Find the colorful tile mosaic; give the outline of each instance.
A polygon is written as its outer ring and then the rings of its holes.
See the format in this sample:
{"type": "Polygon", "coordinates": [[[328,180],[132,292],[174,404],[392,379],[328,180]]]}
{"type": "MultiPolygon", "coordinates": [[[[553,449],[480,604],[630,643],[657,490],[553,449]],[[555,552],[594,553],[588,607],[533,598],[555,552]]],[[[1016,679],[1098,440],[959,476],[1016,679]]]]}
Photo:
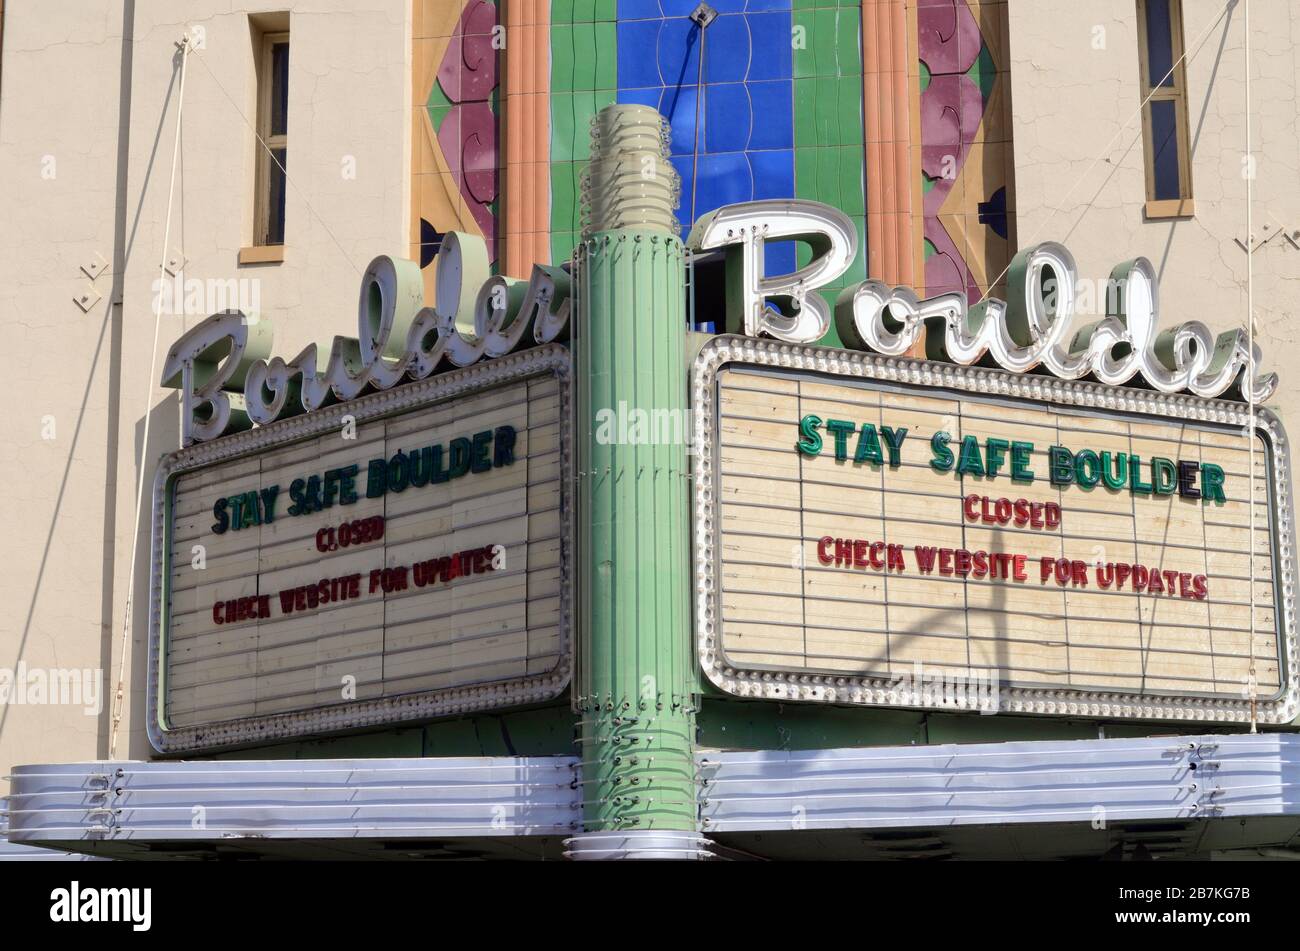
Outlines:
{"type": "MultiPolygon", "coordinates": [[[[859,3],[830,0],[718,0],[710,3],[720,14],[703,37],[689,17],[698,0],[617,0],[614,19],[606,20],[610,6],[594,0],[561,0],[552,4],[552,251],[558,261],[577,239],[577,188],[591,117],[608,101],[653,105],[670,120],[672,162],[682,180],[682,203],[677,212],[685,233],[693,219],[727,203],[774,198],[807,197],[829,202],[852,216],[864,233],[861,19],[859,3]]],[[[791,242],[768,248],[768,267],[773,273],[792,270],[797,264],[797,249],[791,242]]],[[[865,277],[865,248],[853,271],[841,283],[865,277]]],[[[839,287],[827,289],[832,300],[839,287]]]]}
{"type": "MultiPolygon", "coordinates": [[[[531,261],[564,262],[579,238],[579,180],[588,157],[590,120],[612,101],[651,104],[670,119],[672,163],[682,180],[681,226],[722,204],[793,196],[826,202],[855,219],[863,249],[849,272],[824,297],[867,277],[866,215],[892,239],[888,269],[897,274],[901,258],[917,262],[916,282],[929,294],[961,289],[972,301],[991,290],[1014,247],[1014,194],[1011,163],[1005,0],[791,0],[714,0],[718,16],[704,35],[689,18],[697,0],[551,0],[520,8],[507,27],[538,47],[505,59],[490,41],[499,11],[491,0],[415,0],[412,251],[431,274],[442,235],[451,228],[483,235],[511,272],[525,273],[531,261]],[[870,178],[876,208],[867,207],[867,155],[882,163],[870,178]],[[900,123],[899,99],[911,87],[913,115],[900,123]],[[913,198],[899,202],[900,182],[919,181],[913,198]],[[864,99],[872,95],[872,120],[866,122],[864,99]],[[864,43],[864,18],[874,26],[864,43]],[[892,225],[900,216],[915,228],[892,225]],[[503,172],[506,148],[514,157],[503,172]]],[[[769,246],[769,271],[789,270],[807,260],[807,251],[789,243],[769,246]]]]}
{"type": "Polygon", "coordinates": [[[954,291],[964,292],[972,304],[988,292],[1004,292],[1002,273],[1013,251],[1013,173],[1010,126],[1010,85],[1006,53],[1007,3],[970,0],[920,0],[917,13],[920,67],[920,123],[919,164],[923,178],[923,230],[925,245],[925,291],[931,295],[954,291]]]}
{"type": "Polygon", "coordinates": [[[495,260],[500,166],[498,132],[499,42],[493,42],[498,21],[496,5],[488,0],[415,0],[413,74],[415,114],[413,118],[412,258],[419,261],[426,275],[426,296],[432,297],[434,263],[444,234],[451,229],[483,236],[495,260]]]}

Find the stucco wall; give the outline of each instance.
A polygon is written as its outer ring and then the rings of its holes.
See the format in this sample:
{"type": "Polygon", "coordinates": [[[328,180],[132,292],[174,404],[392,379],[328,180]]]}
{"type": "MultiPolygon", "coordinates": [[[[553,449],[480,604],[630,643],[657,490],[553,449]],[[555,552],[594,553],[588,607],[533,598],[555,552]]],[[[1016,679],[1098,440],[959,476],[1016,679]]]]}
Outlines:
{"type": "MultiPolygon", "coordinates": [[[[1245,326],[1247,255],[1238,241],[1246,242],[1244,7],[1239,3],[1215,23],[1225,4],[1219,0],[1184,0],[1187,87],[1195,216],[1180,220],[1146,221],[1138,43],[1135,0],[1036,0],[1009,3],[1016,166],[1018,232],[1021,248],[1041,240],[1062,240],[1075,255],[1082,277],[1103,281],[1116,263],[1142,254],[1151,260],[1160,278],[1161,328],[1189,320],[1201,320],[1217,332],[1245,326]]],[[[1255,237],[1254,282],[1259,345],[1264,349],[1263,369],[1277,371],[1283,380],[1274,400],[1294,434],[1300,426],[1299,346],[1293,320],[1300,307],[1300,249],[1279,233],[1284,230],[1300,244],[1300,133],[1296,95],[1300,64],[1296,51],[1300,21],[1292,4],[1257,0],[1252,3],[1255,237]]]]}
{"type": "MultiPolygon", "coordinates": [[[[116,472],[114,392],[121,379],[115,368],[118,310],[111,306],[115,233],[125,210],[117,195],[123,2],[104,0],[50,2],[12,0],[6,3],[0,107],[0,303],[0,319],[11,376],[9,408],[0,419],[0,462],[8,476],[0,501],[0,521],[5,527],[6,549],[0,583],[0,668],[105,668],[113,570],[105,564],[113,551],[104,529],[117,496],[104,474],[116,472]],[[93,284],[101,298],[84,313],[73,300],[92,285],[80,268],[99,254],[109,267],[93,284]]],[[[100,744],[101,719],[73,705],[10,705],[0,706],[0,765],[37,761],[51,753],[67,758],[93,755],[100,744]]]]}
{"type": "MultiPolygon", "coordinates": [[[[149,378],[154,336],[154,293],[161,256],[179,91],[175,44],[188,27],[202,27],[203,45],[188,66],[170,246],[186,258],[183,280],[237,280],[275,327],[276,351],[290,357],[313,339],[355,334],[359,275],[377,253],[404,254],[408,243],[411,9],[410,0],[277,0],[231,5],[171,0],[13,0],[6,4],[0,117],[0,316],[15,375],[13,405],[0,422],[0,449],[11,483],[0,499],[9,552],[0,585],[0,667],[89,668],[103,671],[103,711],[94,717],[71,705],[0,706],[0,766],[104,756],[119,661],[140,448],[146,407],[153,417],[146,450],[146,490],[157,458],[179,445],[176,395],[149,378]],[[253,165],[254,68],[248,16],[291,10],[288,190],[284,263],[240,267],[237,252],[252,241],[253,165]],[[92,283],[78,268],[98,253],[108,265],[93,285],[103,297],[84,314],[72,298],[92,283]]],[[[136,758],[149,755],[143,720],[148,570],[146,500],[135,582],[136,608],[128,651],[128,704],[116,752],[136,758]]],[[[164,313],[158,341],[159,362],[174,340],[209,313],[180,303],[181,313],[164,313]]]]}

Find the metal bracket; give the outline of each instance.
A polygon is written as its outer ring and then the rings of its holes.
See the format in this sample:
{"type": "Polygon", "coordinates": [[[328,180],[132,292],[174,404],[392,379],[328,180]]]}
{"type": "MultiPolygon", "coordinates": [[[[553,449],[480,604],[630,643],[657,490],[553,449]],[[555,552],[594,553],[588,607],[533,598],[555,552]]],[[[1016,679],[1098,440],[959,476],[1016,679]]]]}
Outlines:
{"type": "Polygon", "coordinates": [[[89,277],[91,281],[96,280],[101,273],[108,267],[107,263],[101,254],[95,252],[90,260],[80,265],[80,270],[89,277]]]}
{"type": "Polygon", "coordinates": [[[1257,239],[1253,234],[1247,236],[1246,241],[1236,236],[1233,241],[1245,252],[1257,251],[1280,236],[1283,240],[1295,249],[1300,250],[1300,229],[1293,229],[1282,225],[1270,214],[1271,224],[1262,224],[1263,236],[1257,239]]]}
{"type": "Polygon", "coordinates": [[[77,305],[84,313],[88,313],[102,298],[102,294],[92,285],[87,285],[84,289],[72,298],[77,305]]]}

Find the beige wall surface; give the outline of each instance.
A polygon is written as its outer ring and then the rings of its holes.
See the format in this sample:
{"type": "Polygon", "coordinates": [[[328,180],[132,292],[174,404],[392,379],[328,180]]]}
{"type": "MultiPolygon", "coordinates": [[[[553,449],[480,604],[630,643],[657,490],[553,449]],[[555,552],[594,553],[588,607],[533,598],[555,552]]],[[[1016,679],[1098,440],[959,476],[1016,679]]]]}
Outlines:
{"type": "MultiPolygon", "coordinates": [[[[12,0],[6,3],[0,112],[0,315],[14,399],[0,421],[0,462],[11,475],[0,499],[0,520],[6,527],[5,567],[0,577],[0,669],[14,670],[20,662],[34,669],[105,669],[114,578],[113,539],[105,536],[117,498],[113,485],[119,421],[110,412],[120,379],[114,367],[120,345],[119,310],[112,305],[115,232],[124,209],[117,204],[123,4],[117,0],[46,3],[12,0]],[[108,265],[94,283],[80,268],[98,259],[108,265]],[[85,292],[98,299],[84,312],[73,299],[85,292]]],[[[15,763],[93,756],[102,744],[102,717],[86,714],[80,704],[9,705],[0,705],[0,775],[15,763]]]]}
{"type": "MultiPolygon", "coordinates": [[[[1217,332],[1247,326],[1247,243],[1245,5],[1218,0],[1183,0],[1194,217],[1146,221],[1136,0],[1014,0],[1009,4],[1017,192],[1017,225],[1021,248],[1045,240],[1061,241],[1074,253],[1081,277],[1103,282],[1116,263],[1141,255],[1150,259],[1160,279],[1160,327],[1198,319],[1217,332]]],[[[1257,341],[1263,352],[1263,370],[1279,372],[1282,384],[1271,401],[1293,433],[1300,428],[1300,382],[1295,375],[1300,349],[1293,319],[1300,306],[1300,123],[1297,119],[1297,82],[1300,78],[1300,12],[1286,0],[1252,0],[1251,7],[1254,254],[1253,261],[1257,341]]]]}
{"type": "Polygon", "coordinates": [[[276,352],[290,356],[315,339],[355,333],[359,276],[375,254],[404,254],[408,234],[411,4],[406,0],[271,0],[234,4],[197,0],[15,0],[6,4],[0,120],[0,314],[17,379],[15,404],[0,422],[0,452],[9,471],[19,473],[0,502],[11,548],[0,586],[0,668],[98,670],[103,712],[87,717],[80,704],[0,705],[0,766],[106,756],[131,556],[134,507],[146,411],[151,418],[145,461],[146,494],[134,587],[136,606],[127,649],[128,700],[116,754],[138,758],[149,754],[143,716],[147,615],[149,490],[158,457],[178,446],[177,397],[151,380],[156,285],[162,256],[180,88],[176,45],[188,29],[200,44],[188,61],[168,253],[184,261],[176,302],[162,308],[157,357],[224,298],[274,323],[276,352]],[[239,248],[252,244],[255,84],[250,14],[290,11],[289,174],[284,262],[240,267],[239,248]],[[89,293],[86,312],[73,299],[89,293]]]}

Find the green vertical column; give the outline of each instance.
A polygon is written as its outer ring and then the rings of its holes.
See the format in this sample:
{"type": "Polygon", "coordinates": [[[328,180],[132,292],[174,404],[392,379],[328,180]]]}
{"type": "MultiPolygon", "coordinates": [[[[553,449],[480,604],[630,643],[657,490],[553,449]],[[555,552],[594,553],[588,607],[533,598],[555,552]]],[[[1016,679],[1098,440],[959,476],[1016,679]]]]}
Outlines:
{"type": "MultiPolygon", "coordinates": [[[[666,227],[600,228],[601,223],[626,221],[628,217],[589,211],[590,226],[576,252],[578,397],[579,653],[575,691],[579,715],[584,833],[570,841],[574,858],[698,858],[697,795],[693,750],[695,730],[690,629],[691,598],[687,387],[685,261],[681,239],[666,227]]],[[[663,165],[677,182],[664,154],[663,165]]]]}

